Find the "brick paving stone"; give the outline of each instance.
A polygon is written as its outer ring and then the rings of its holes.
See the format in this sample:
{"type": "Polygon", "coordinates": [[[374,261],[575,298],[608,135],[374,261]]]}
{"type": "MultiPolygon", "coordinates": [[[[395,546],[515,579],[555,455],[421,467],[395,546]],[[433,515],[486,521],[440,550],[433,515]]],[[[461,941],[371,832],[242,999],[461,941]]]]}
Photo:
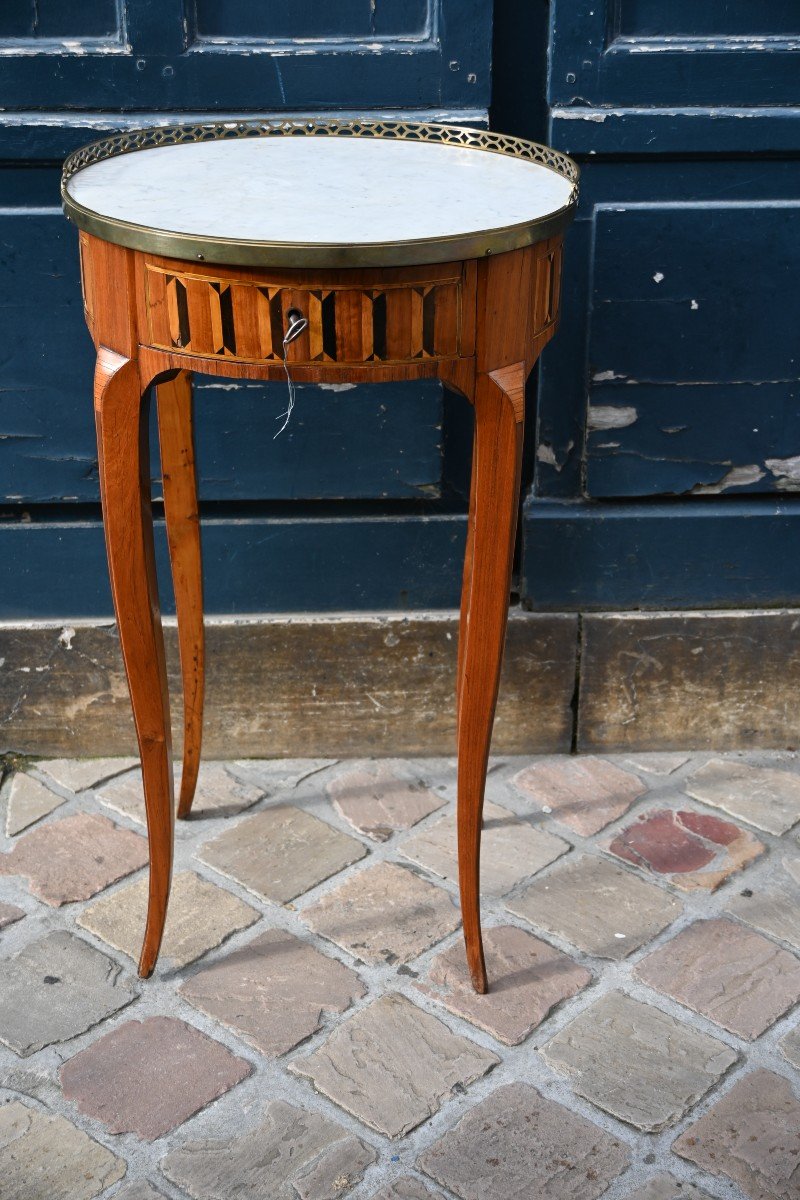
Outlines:
{"type": "Polygon", "coordinates": [[[303,918],[312,930],[369,964],[407,962],[456,929],[460,922],[459,913],[448,893],[418,876],[412,871],[396,864],[384,862],[356,873],[303,912],[303,918]]]}
{"type": "Polygon", "coordinates": [[[138,758],[96,758],[92,759],[60,759],[42,760],[36,763],[37,769],[71,792],[76,793],[95,786],[115,776],[138,766],[139,762],[138,758]]]}
{"type": "MultiPolygon", "coordinates": [[[[174,877],[159,962],[162,970],[168,966],[182,967],[194,961],[238,930],[244,929],[259,919],[259,912],[229,892],[201,878],[192,872],[181,872],[174,877]]],[[[137,962],[145,923],[148,894],[148,879],[142,878],[94,902],[77,917],[77,923],[137,962]]]]}
{"type": "Polygon", "coordinates": [[[280,904],[289,902],[367,854],[367,850],[360,842],[300,809],[287,805],[279,804],[247,818],[226,830],[202,848],[199,855],[203,862],[262,898],[280,904]]]}
{"type": "MultiPolygon", "coordinates": [[[[236,778],[226,770],[224,764],[219,762],[205,762],[201,764],[195,797],[192,807],[192,818],[224,818],[236,815],[255,804],[265,794],[263,787],[236,778]]],[[[104,805],[143,825],[147,822],[146,818],[141,771],[137,770],[109,781],[98,791],[98,798],[104,805]]],[[[179,794],[181,774],[179,769],[175,773],[175,793],[179,794]]]]}
{"type": "Polygon", "coordinates": [[[754,1040],[800,999],[800,960],[765,937],[731,920],[718,918],[696,922],[641,961],[633,971],[644,983],[678,1001],[744,1039],[754,1040]]]}
{"type": "Polygon", "coordinates": [[[431,1190],[423,1183],[411,1176],[407,1176],[397,1180],[372,1195],[371,1200],[443,1200],[440,1192],[431,1190]]]}
{"type": "Polygon", "coordinates": [[[55,793],[38,780],[25,773],[17,772],[12,778],[7,797],[5,831],[7,837],[13,837],[43,818],[65,803],[65,798],[55,793]]]}
{"type": "MultiPolygon", "coordinates": [[[[484,821],[481,852],[481,892],[488,896],[503,896],[524,879],[534,874],[569,850],[571,846],[564,840],[521,821],[511,811],[490,802],[484,804],[484,821]]],[[[404,842],[399,851],[402,855],[440,876],[456,882],[458,877],[457,860],[456,816],[449,815],[404,842]]]]}
{"type": "Polygon", "coordinates": [[[789,771],[772,768],[753,766],[739,760],[715,759],[710,761],[694,774],[683,787],[687,794],[709,805],[717,807],[767,832],[781,834],[787,831],[800,820],[800,776],[789,771]]]}
{"type": "Polygon", "coordinates": [[[756,929],[786,942],[800,951],[800,858],[786,856],[772,878],[754,881],[752,885],[727,901],[726,910],[756,929]]]}
{"type": "Polygon", "coordinates": [[[0,1041],[24,1058],[47,1045],[75,1037],[132,1001],[136,994],[131,982],[116,963],[86,942],[65,931],[55,931],[28,945],[15,956],[2,962],[2,986],[0,990],[0,1041]]]}
{"type": "Polygon", "coordinates": [[[0,1106],[0,1193],[4,1200],[91,1200],[124,1176],[126,1172],[125,1162],[61,1116],[44,1114],[17,1101],[12,1101],[0,1106]]]}
{"type": "Polygon", "coordinates": [[[374,1150],[334,1121],[318,1113],[310,1112],[276,1099],[267,1105],[263,1122],[257,1128],[244,1133],[237,1131],[231,1138],[189,1142],[167,1154],[159,1166],[166,1177],[195,1200],[293,1200],[335,1200],[351,1191],[377,1156],[374,1150]]]}
{"type": "Polygon", "coordinates": [[[570,1078],[573,1090],[600,1108],[642,1130],[653,1133],[675,1122],[689,1107],[698,1101],[738,1058],[735,1052],[718,1040],[618,991],[601,998],[571,1021],[543,1047],[542,1053],[549,1065],[570,1078]]]}
{"type": "Polygon", "coordinates": [[[441,1021],[420,1009],[399,993],[386,994],[335,1029],[326,1042],[309,1056],[293,1060],[288,1070],[311,1081],[317,1090],[372,1128],[392,1138],[403,1136],[431,1116],[456,1087],[462,1087],[481,1077],[499,1061],[496,1055],[451,1032],[441,1021]]]}
{"type": "Polygon", "coordinates": [[[731,875],[743,869],[766,849],[751,833],[713,815],[686,810],[680,811],[662,809],[645,812],[635,821],[609,839],[602,847],[618,858],[666,878],[674,885],[684,890],[714,890],[731,875]]]}
{"type": "Polygon", "coordinates": [[[25,910],[15,905],[3,902],[0,902],[0,930],[20,920],[26,915],[25,910]]]}
{"type": "Polygon", "coordinates": [[[756,1070],[738,1081],[727,1094],[674,1142],[672,1148],[675,1153],[717,1176],[725,1176],[755,1200],[796,1200],[800,1191],[800,1103],[787,1080],[766,1070],[756,1070]]]}
{"type": "Polygon", "coordinates": [[[795,1066],[800,1070],[800,1028],[795,1028],[782,1038],[779,1043],[779,1047],[786,1058],[795,1066]]]}
{"type": "Polygon", "coordinates": [[[9,853],[0,856],[0,875],[21,875],[28,879],[31,892],[52,906],[88,899],[109,885],[145,865],[148,860],[147,841],[138,834],[119,828],[104,816],[87,813],[77,813],[46,825],[21,836],[9,853]]]}
{"type": "Polygon", "coordinates": [[[545,877],[533,881],[521,894],[505,902],[508,909],[539,927],[564,938],[579,949],[598,957],[621,960],[649,941],[682,913],[682,905],[664,890],[603,859],[589,856],[558,866],[545,877]]]}
{"type": "Polygon", "coordinates": [[[269,930],[185,981],[179,989],[182,996],[197,1008],[239,1033],[250,1044],[267,1055],[282,1055],[320,1029],[324,1013],[342,1013],[367,991],[355,972],[290,933],[279,930],[269,930]]]}
{"type": "Polygon", "coordinates": [[[646,752],[627,756],[627,761],[637,769],[642,770],[650,774],[665,776],[671,775],[688,761],[689,754],[669,752],[664,753],[656,752],[646,752]]]}
{"type": "Polygon", "coordinates": [[[679,1181],[669,1174],[662,1173],[649,1180],[632,1192],[626,1194],[623,1200],[712,1200],[709,1194],[692,1184],[679,1181]]]}
{"type": "Polygon", "coordinates": [[[386,841],[395,831],[409,829],[419,821],[444,805],[445,800],[426,785],[423,780],[411,774],[408,766],[396,760],[367,760],[355,764],[327,784],[327,794],[342,817],[361,833],[377,841],[386,841]]]}
{"type": "Polygon", "coordinates": [[[428,982],[414,984],[422,993],[439,1001],[450,1011],[483,1029],[502,1042],[512,1045],[522,1042],[548,1015],[558,1004],[575,995],[589,983],[592,977],[589,971],[575,963],[565,954],[523,930],[513,926],[486,928],[483,939],[487,970],[491,986],[488,995],[477,995],[472,986],[462,943],[449,948],[435,958],[429,971],[428,982]]]}
{"type": "Polygon", "coordinates": [[[127,1021],[82,1050],[59,1069],[63,1093],[84,1114],[100,1121],[112,1133],[134,1133],[143,1139],[154,1140],[172,1130],[247,1077],[252,1069],[247,1061],[232,1054],[226,1047],[180,1020],[162,1015],[127,1021]]]}
{"type": "Polygon", "coordinates": [[[464,1200],[520,1200],[524,1197],[535,1197],[539,1200],[596,1200],[628,1165],[629,1151],[624,1144],[591,1122],[548,1099],[530,1086],[515,1082],[499,1088],[466,1113],[459,1123],[422,1154],[417,1165],[435,1180],[464,1200]]]}
{"type": "Polygon", "coordinates": [[[635,775],[604,759],[588,756],[559,756],[536,762],[516,775],[511,781],[544,811],[553,814],[554,819],[583,836],[591,836],[626,813],[633,803],[647,791],[646,785],[635,775]]]}

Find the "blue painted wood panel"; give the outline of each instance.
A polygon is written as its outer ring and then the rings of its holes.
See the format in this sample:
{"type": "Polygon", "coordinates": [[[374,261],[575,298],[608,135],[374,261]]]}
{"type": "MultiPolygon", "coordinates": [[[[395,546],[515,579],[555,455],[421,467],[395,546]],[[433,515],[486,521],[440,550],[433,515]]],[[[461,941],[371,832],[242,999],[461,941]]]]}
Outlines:
{"type": "Polygon", "coordinates": [[[119,12],[116,0],[82,0],[78,6],[65,5],[62,0],[4,0],[0,10],[0,37],[43,41],[47,39],[70,38],[113,38],[119,31],[119,12]]]}
{"type": "Polygon", "coordinates": [[[772,3],[657,4],[652,0],[591,4],[578,0],[556,0],[551,10],[550,141],[578,157],[582,170],[580,209],[567,243],[561,330],[541,361],[535,479],[524,505],[521,595],[531,607],[624,608],[797,603],[800,582],[785,551],[800,514],[800,375],[797,293],[800,173],[800,67],[795,6],[772,3]]]}
{"type": "Polygon", "coordinates": [[[688,37],[705,40],[713,37],[725,39],[742,38],[753,40],[763,37],[800,34],[800,12],[796,5],[779,0],[760,0],[759,4],[748,0],[705,0],[702,5],[681,3],[664,4],[662,0],[618,0],[614,30],[618,36],[645,38],[688,37]]]}
{"type": "Polygon", "coordinates": [[[197,34],[204,37],[275,39],[306,39],[359,38],[372,40],[385,37],[424,38],[428,32],[432,16],[432,5],[426,0],[392,0],[380,3],[376,0],[337,0],[336,5],[322,5],[316,0],[295,0],[292,4],[280,5],[270,4],[254,5],[251,0],[196,0],[194,7],[194,24],[197,34]]]}
{"type": "Polygon", "coordinates": [[[800,455],[800,360],[797,332],[798,307],[791,302],[800,273],[800,206],[790,201],[735,201],[600,206],[596,211],[588,345],[589,369],[585,490],[589,496],[628,496],[694,492],[786,490],[791,481],[792,460],[800,455]]]}
{"type": "MultiPolygon", "coordinates": [[[[445,106],[487,109],[490,89],[491,4],[484,0],[377,0],[363,3],[268,5],[252,0],[194,4],[180,0],[122,0],[117,28],[106,37],[96,37],[97,13],[87,34],[81,0],[62,1],[58,35],[49,38],[19,33],[3,47],[0,105],[7,110],[215,111],[324,110],[336,107],[358,108],[445,106]]],[[[24,6],[12,28],[25,28],[24,6]]]]}
{"type": "Polygon", "coordinates": [[[554,0],[551,49],[550,98],[552,106],[588,105],[593,107],[616,106],[638,109],[650,106],[788,105],[800,103],[797,62],[800,30],[796,5],[780,0],[761,0],[756,4],[717,1],[698,5],[691,0],[675,0],[658,6],[655,0],[554,0]]]}
{"type": "MultiPolygon", "coordinates": [[[[208,614],[380,610],[418,610],[455,607],[458,602],[466,527],[463,514],[393,515],[342,515],[329,516],[216,516],[203,520],[205,607],[208,614]]],[[[0,561],[7,566],[0,595],[0,619],[112,616],[101,522],[95,518],[71,521],[42,519],[27,523],[0,522],[0,561]]],[[[162,524],[157,522],[157,559],[164,611],[173,612],[165,536],[162,524]]]]}
{"type": "Polygon", "coordinates": [[[800,508],[794,498],[744,497],[738,500],[703,499],[668,502],[576,505],[561,501],[543,501],[527,506],[524,518],[524,566],[520,585],[525,607],[540,611],[641,610],[797,606],[800,589],[800,557],[792,551],[800,538],[800,508]]]}

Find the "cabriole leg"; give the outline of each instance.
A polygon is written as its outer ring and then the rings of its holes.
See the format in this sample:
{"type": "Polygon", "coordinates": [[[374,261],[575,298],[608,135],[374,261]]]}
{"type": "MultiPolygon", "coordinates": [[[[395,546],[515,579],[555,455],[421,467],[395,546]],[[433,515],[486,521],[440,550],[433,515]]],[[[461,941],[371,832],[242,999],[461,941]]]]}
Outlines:
{"type": "Polygon", "coordinates": [[[194,448],[192,387],[190,374],[182,372],[174,378],[158,384],[156,391],[165,516],[176,608],[182,679],[184,723],[182,773],[178,818],[189,817],[196,788],[201,756],[204,692],[204,636],[201,543],[194,448]]]}
{"type": "Polygon", "coordinates": [[[484,994],[488,989],[481,934],[479,886],[482,814],[488,759],[506,630],[519,498],[523,430],[525,369],[522,363],[478,376],[475,393],[475,425],[468,543],[460,624],[457,729],[458,759],[458,848],[461,907],[468,965],[475,990],[484,994]]]}
{"type": "Polygon", "coordinates": [[[141,386],[137,362],[100,347],[95,372],[95,404],[101,496],[112,594],[141,757],[150,855],[148,914],[138,973],[143,977],[151,975],[160,949],[168,902],[173,861],[174,806],[168,692],[163,639],[156,578],[151,505],[147,399],[141,386]]]}

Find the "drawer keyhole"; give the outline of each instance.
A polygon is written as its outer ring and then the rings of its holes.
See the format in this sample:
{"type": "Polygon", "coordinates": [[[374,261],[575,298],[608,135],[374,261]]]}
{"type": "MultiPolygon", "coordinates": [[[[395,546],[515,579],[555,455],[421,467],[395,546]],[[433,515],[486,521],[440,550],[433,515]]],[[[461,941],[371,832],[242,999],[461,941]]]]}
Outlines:
{"type": "Polygon", "coordinates": [[[286,314],[286,318],[288,325],[283,340],[284,352],[287,346],[298,337],[308,325],[308,322],[300,310],[291,307],[286,314]]]}

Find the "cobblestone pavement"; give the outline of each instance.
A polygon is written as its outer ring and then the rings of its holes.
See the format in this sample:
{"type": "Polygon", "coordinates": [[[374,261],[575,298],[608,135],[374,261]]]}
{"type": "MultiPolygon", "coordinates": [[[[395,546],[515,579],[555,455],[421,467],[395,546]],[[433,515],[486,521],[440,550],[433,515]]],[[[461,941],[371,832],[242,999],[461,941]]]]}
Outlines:
{"type": "Polygon", "coordinates": [[[800,844],[800,759],[789,753],[661,754],[492,760],[485,811],[483,908],[491,994],[477,998],[469,988],[456,906],[453,761],[250,761],[204,764],[194,818],[177,827],[176,873],[163,953],[153,980],[134,975],[147,897],[141,780],[132,760],[40,761],[7,776],[0,792],[0,1200],[187,1200],[453,1200],[672,1200],[676,1197],[795,1200],[800,1196],[800,844]]]}

